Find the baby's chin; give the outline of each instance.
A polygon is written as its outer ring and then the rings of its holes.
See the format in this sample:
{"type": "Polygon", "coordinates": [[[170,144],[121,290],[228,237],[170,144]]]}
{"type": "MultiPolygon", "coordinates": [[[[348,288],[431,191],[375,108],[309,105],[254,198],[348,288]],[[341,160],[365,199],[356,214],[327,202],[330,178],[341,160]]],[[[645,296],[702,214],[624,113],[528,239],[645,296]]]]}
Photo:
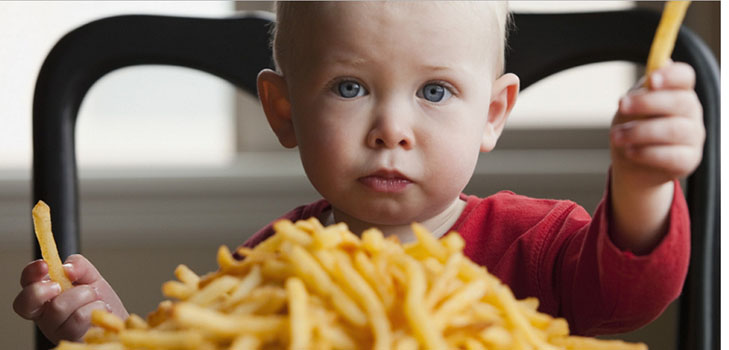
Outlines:
{"type": "Polygon", "coordinates": [[[387,211],[377,212],[379,211],[371,211],[363,215],[352,216],[354,219],[364,225],[368,225],[371,227],[380,228],[409,225],[416,220],[410,215],[406,215],[402,213],[387,211]]]}
{"type": "Polygon", "coordinates": [[[340,211],[351,223],[364,229],[372,227],[382,229],[404,226],[408,227],[414,222],[423,223],[441,211],[429,208],[425,210],[422,208],[415,208],[398,205],[374,205],[356,208],[352,210],[353,214],[349,214],[345,209],[340,211]]]}

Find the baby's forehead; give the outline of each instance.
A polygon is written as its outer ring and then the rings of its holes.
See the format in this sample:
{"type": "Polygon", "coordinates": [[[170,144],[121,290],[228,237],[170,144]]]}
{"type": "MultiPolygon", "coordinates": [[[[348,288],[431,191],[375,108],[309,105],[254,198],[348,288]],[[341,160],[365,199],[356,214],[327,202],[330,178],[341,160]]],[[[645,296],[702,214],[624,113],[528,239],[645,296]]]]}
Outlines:
{"type": "MultiPolygon", "coordinates": [[[[309,42],[313,27],[321,28],[325,24],[326,30],[316,30],[317,39],[326,42],[327,38],[340,37],[343,31],[361,35],[350,35],[348,40],[355,40],[373,32],[377,34],[396,32],[440,30],[437,36],[449,35],[454,44],[475,45],[500,55],[503,51],[504,27],[506,15],[506,7],[491,1],[457,1],[399,2],[286,2],[277,4],[277,37],[274,46],[279,58],[283,60],[295,51],[306,50],[301,41],[309,42]]],[[[428,40],[420,40],[427,45],[428,40]]]]}
{"type": "Polygon", "coordinates": [[[292,24],[303,23],[307,20],[315,20],[323,18],[344,19],[343,13],[367,16],[405,15],[424,20],[436,20],[442,18],[450,18],[466,21],[472,19],[476,19],[486,22],[494,21],[499,16],[498,12],[505,12],[506,8],[499,5],[497,1],[375,1],[329,1],[321,2],[317,1],[309,2],[286,1],[280,2],[277,8],[277,12],[285,12],[285,16],[279,16],[279,20],[291,20],[292,24]]]}
{"type": "MultiPolygon", "coordinates": [[[[451,20],[466,25],[482,28],[489,24],[504,25],[507,9],[503,3],[496,1],[397,1],[393,2],[385,1],[334,1],[326,2],[286,1],[277,3],[277,16],[278,26],[286,26],[292,28],[298,27],[322,20],[337,21],[348,21],[353,16],[375,22],[385,20],[390,17],[407,17],[420,21],[436,21],[451,20]]],[[[306,35],[306,32],[293,30],[291,34],[295,36],[306,35]]]]}

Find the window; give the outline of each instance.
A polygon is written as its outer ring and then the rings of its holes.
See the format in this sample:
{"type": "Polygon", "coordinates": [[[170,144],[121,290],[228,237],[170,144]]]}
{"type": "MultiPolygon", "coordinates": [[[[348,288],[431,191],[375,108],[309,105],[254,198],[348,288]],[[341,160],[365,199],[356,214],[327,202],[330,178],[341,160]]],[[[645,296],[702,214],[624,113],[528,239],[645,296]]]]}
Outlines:
{"type": "MultiPolygon", "coordinates": [[[[507,124],[508,129],[535,129],[607,128],[617,107],[618,99],[637,81],[637,69],[635,64],[627,62],[606,62],[574,68],[546,78],[522,92],[507,124]]],[[[626,1],[511,1],[509,5],[511,10],[518,13],[539,12],[601,11],[624,9],[634,7],[633,3],[626,1]]]]}
{"type": "Polygon", "coordinates": [[[197,167],[220,166],[229,163],[234,156],[234,87],[225,81],[209,74],[181,67],[147,65],[125,68],[112,72],[98,81],[89,91],[80,109],[77,124],[77,155],[80,168],[193,166],[197,167]]]}
{"type": "MultiPolygon", "coordinates": [[[[234,108],[234,91],[228,84],[209,75],[179,68],[148,66],[118,70],[104,77],[91,88],[81,107],[77,129],[77,152],[80,166],[87,167],[180,164],[219,164],[234,155],[234,142],[232,130],[234,108]],[[167,128],[167,134],[149,131],[160,130],[161,126],[167,128]]],[[[123,14],[154,14],[220,17],[234,14],[234,3],[229,1],[183,2],[5,2],[0,5],[0,41],[6,64],[0,65],[0,94],[3,98],[3,110],[0,116],[0,170],[15,169],[29,169],[31,162],[31,124],[33,89],[38,72],[46,56],[54,44],[67,32],[89,21],[108,16],[123,14]]]]}

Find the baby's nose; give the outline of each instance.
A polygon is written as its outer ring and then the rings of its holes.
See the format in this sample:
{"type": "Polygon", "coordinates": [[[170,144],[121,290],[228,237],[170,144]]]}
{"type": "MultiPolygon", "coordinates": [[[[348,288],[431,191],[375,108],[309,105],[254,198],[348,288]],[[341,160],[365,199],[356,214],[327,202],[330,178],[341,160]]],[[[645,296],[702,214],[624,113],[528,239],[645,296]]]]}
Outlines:
{"type": "MultiPolygon", "coordinates": [[[[391,142],[387,142],[385,139],[381,138],[377,138],[375,142],[377,146],[382,147],[391,148],[395,147],[395,143],[391,142]]],[[[404,138],[398,142],[397,141],[397,145],[401,146],[404,148],[410,148],[410,141],[404,138]]]]}
{"type": "Polygon", "coordinates": [[[380,121],[369,131],[367,142],[370,147],[375,148],[394,148],[401,147],[404,149],[408,150],[413,148],[415,144],[413,134],[411,129],[405,125],[399,125],[395,123],[384,121],[380,121]]]}
{"type": "Polygon", "coordinates": [[[381,149],[383,148],[390,149],[401,148],[407,150],[412,149],[415,145],[415,135],[414,130],[416,114],[411,105],[407,96],[402,96],[395,93],[389,93],[378,99],[375,107],[372,111],[372,123],[366,140],[369,147],[381,149]]]}

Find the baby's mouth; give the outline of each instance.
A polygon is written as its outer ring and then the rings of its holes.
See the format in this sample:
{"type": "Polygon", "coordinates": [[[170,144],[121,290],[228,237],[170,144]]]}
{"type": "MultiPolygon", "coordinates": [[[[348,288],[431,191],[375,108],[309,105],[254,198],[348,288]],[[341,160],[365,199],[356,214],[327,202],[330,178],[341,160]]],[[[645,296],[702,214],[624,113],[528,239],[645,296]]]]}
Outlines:
{"type": "Polygon", "coordinates": [[[413,181],[396,171],[390,171],[382,170],[360,178],[358,180],[367,187],[375,192],[388,193],[398,193],[404,191],[413,181]]]}

